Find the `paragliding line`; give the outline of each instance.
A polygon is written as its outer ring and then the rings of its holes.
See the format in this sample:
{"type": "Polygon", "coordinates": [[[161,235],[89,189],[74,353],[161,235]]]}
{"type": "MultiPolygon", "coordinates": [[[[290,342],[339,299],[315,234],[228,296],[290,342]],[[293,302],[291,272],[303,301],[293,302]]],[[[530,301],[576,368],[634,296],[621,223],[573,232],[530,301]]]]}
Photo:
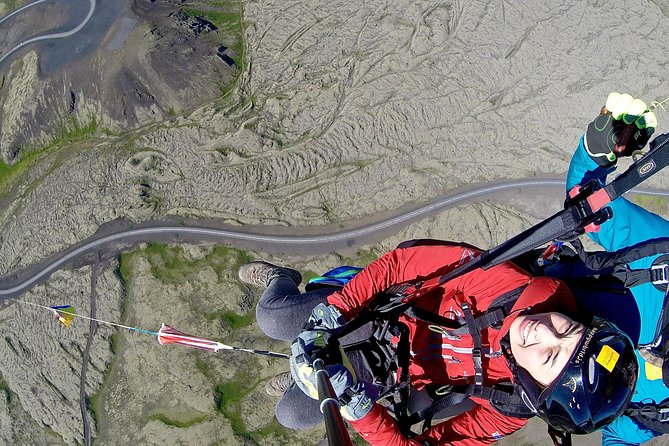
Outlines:
{"type": "MultiPolygon", "coordinates": [[[[90,317],[78,314],[58,308],[59,313],[121,328],[137,332],[156,336],[161,345],[172,343],[176,343],[187,346],[216,352],[219,350],[231,350],[285,359],[290,357],[286,354],[264,350],[250,349],[232,346],[219,342],[196,337],[180,332],[165,324],[161,328],[161,330],[157,332],[90,317]]],[[[32,306],[44,309],[50,312],[57,311],[54,307],[47,306],[25,301],[15,298],[10,298],[15,302],[32,306]]]]}
{"type": "MultiPolygon", "coordinates": [[[[158,332],[151,331],[142,329],[136,327],[132,327],[120,324],[86,316],[63,310],[59,310],[60,313],[71,315],[71,316],[97,322],[104,324],[110,325],[129,330],[148,334],[158,336],[158,332]]],[[[12,300],[18,303],[29,305],[47,310],[48,311],[52,312],[54,308],[46,306],[13,298],[12,300]]]]}

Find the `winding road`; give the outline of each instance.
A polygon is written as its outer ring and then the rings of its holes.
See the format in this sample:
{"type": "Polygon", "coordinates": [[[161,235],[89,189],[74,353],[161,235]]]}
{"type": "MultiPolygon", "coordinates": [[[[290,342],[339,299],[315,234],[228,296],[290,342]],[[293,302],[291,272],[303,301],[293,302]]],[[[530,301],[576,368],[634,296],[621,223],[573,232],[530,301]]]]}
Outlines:
{"type": "MultiPolygon", "coordinates": [[[[265,249],[295,249],[300,246],[314,249],[325,244],[334,249],[348,247],[361,237],[370,235],[394,228],[399,229],[409,223],[448,208],[479,200],[487,196],[518,189],[537,189],[544,188],[564,190],[565,184],[564,180],[538,179],[503,181],[479,184],[439,199],[421,207],[381,221],[349,230],[327,234],[315,235],[267,235],[248,232],[242,230],[236,231],[205,227],[167,225],[159,222],[149,223],[148,227],[123,230],[102,236],[94,236],[76,246],[63,251],[55,256],[49,263],[19,280],[7,278],[11,276],[18,277],[22,274],[13,273],[0,279],[0,300],[21,294],[57,270],[74,261],[80,256],[98,249],[105,245],[133,238],[147,241],[160,236],[176,237],[186,235],[197,238],[218,240],[222,243],[227,242],[260,242],[265,249]]],[[[669,197],[669,191],[646,189],[635,189],[634,193],[643,195],[669,197]]]]}
{"type": "MultiPolygon", "coordinates": [[[[89,0],[90,6],[88,13],[81,23],[71,30],[62,32],[43,35],[31,38],[20,43],[14,47],[1,57],[0,58],[0,64],[13,53],[30,44],[41,41],[66,38],[75,34],[81,30],[89,21],[95,10],[97,0],[89,0]]],[[[27,9],[50,0],[37,0],[1,18],[0,19],[0,24],[1,24],[8,19],[27,9]]]]}

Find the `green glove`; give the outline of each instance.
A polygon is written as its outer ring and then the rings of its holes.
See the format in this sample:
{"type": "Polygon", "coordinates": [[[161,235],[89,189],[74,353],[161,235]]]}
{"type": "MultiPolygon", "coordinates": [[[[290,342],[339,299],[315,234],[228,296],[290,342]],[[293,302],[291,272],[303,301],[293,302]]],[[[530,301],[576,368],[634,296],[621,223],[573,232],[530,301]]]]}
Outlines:
{"type": "MultiPolygon", "coordinates": [[[[314,399],[318,399],[316,371],[313,366],[313,358],[305,352],[305,345],[303,337],[298,337],[293,343],[291,347],[291,355],[289,361],[291,373],[297,385],[302,391],[306,395],[314,399]]],[[[333,390],[338,397],[348,388],[355,384],[355,377],[347,366],[343,364],[329,365],[325,368],[328,374],[333,390]]],[[[345,362],[350,366],[347,360],[345,362]]]]}
{"type": "Polygon", "coordinates": [[[340,398],[340,402],[344,403],[341,407],[340,411],[345,420],[352,421],[360,420],[370,412],[373,407],[375,402],[378,397],[378,389],[372,384],[361,381],[347,389],[340,398]]]}
{"type": "MultiPolygon", "coordinates": [[[[327,348],[330,337],[340,332],[344,327],[345,321],[340,311],[334,305],[326,305],[321,303],[314,308],[303,332],[298,335],[291,345],[291,355],[289,360],[291,373],[298,387],[308,396],[317,400],[316,374],[313,364],[314,356],[319,351],[327,348]]],[[[335,392],[338,396],[356,382],[355,376],[343,350],[338,348],[342,364],[327,365],[326,369],[335,392]]]]}
{"type": "Polygon", "coordinates": [[[642,149],[648,142],[658,123],[655,114],[649,110],[644,102],[629,95],[612,92],[608,97],[605,105],[598,117],[589,124],[584,137],[585,148],[590,157],[600,166],[609,167],[615,164],[619,156],[631,156],[634,152],[642,149]]]}

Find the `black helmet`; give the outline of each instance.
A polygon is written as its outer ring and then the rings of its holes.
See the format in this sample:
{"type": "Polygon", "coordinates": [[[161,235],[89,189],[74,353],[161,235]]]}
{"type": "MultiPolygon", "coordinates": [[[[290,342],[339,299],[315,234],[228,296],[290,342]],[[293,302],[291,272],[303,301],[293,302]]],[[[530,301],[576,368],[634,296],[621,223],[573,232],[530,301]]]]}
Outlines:
{"type": "Polygon", "coordinates": [[[628,405],[634,392],[638,371],[638,366],[634,345],[629,337],[608,321],[595,317],[586,330],[581,340],[561,374],[546,389],[541,389],[526,371],[518,367],[516,373],[523,400],[539,417],[543,419],[554,429],[565,433],[578,434],[587,434],[607,425],[620,415],[628,405]]]}

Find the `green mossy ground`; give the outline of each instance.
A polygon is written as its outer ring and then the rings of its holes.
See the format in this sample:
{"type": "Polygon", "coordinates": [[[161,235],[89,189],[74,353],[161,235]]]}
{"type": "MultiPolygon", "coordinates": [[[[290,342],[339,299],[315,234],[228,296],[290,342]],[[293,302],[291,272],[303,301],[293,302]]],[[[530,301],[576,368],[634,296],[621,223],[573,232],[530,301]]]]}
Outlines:
{"type": "Polygon", "coordinates": [[[247,373],[243,372],[238,372],[232,380],[221,383],[214,387],[214,393],[217,403],[218,410],[222,414],[230,421],[233,431],[238,438],[246,444],[257,445],[264,444],[264,439],[271,437],[280,444],[299,444],[300,442],[294,433],[282,426],[274,419],[268,424],[256,430],[249,430],[241,414],[241,402],[243,398],[248,396],[252,391],[262,383],[247,373]]]}
{"type": "MultiPolygon", "coordinates": [[[[212,395],[218,414],[227,420],[240,444],[253,445],[265,445],[271,436],[270,444],[306,444],[296,435],[279,425],[275,419],[257,429],[249,428],[242,412],[243,401],[264,384],[264,381],[251,371],[263,368],[262,358],[252,355],[235,357],[237,371],[231,379],[223,379],[217,366],[216,357],[200,356],[195,362],[195,369],[212,383],[212,395]]],[[[127,288],[132,287],[137,275],[133,267],[140,258],[149,264],[151,276],[164,284],[177,286],[189,282],[196,282],[202,270],[213,270],[221,282],[237,281],[232,272],[236,272],[240,266],[253,259],[247,252],[219,245],[215,246],[202,257],[193,259],[181,245],[168,245],[156,243],[147,243],[144,248],[121,254],[118,270],[118,276],[127,288]]],[[[198,313],[208,321],[220,320],[220,324],[230,332],[229,339],[233,340],[255,322],[255,309],[248,312],[242,315],[231,311],[222,311],[214,313],[198,313]]],[[[188,428],[200,423],[210,420],[211,414],[176,414],[166,411],[151,414],[144,422],[157,421],[174,428],[188,428]]],[[[200,309],[192,307],[194,316],[200,309]]],[[[94,397],[92,406],[96,408],[97,402],[94,397]]]]}
{"type": "Polygon", "coordinates": [[[90,116],[87,122],[82,123],[73,118],[62,124],[49,143],[42,147],[30,147],[22,148],[22,153],[18,161],[10,165],[0,160],[0,196],[4,196],[15,183],[24,173],[47,155],[56,153],[60,149],[91,137],[96,133],[98,126],[98,122],[96,116],[90,116]]]}
{"type": "MultiPolygon", "coordinates": [[[[226,419],[239,443],[247,445],[285,444],[308,445],[321,434],[319,428],[305,434],[285,429],[273,417],[269,423],[254,424],[251,428],[244,412],[245,408],[263,389],[265,378],[260,378],[257,372],[266,367],[267,359],[255,355],[235,356],[235,372],[233,376],[225,378],[221,375],[216,357],[202,355],[195,362],[195,369],[212,384],[212,397],[218,415],[226,419]]],[[[151,275],[162,283],[175,286],[198,279],[198,275],[202,270],[214,271],[221,281],[237,281],[234,274],[241,265],[253,259],[247,252],[223,246],[216,246],[198,258],[192,258],[183,246],[149,243],[143,248],[122,255],[118,271],[119,276],[127,286],[132,286],[135,275],[133,267],[139,259],[148,263],[151,275]]],[[[232,344],[247,342],[248,332],[254,330],[255,310],[245,314],[223,311],[218,313],[198,313],[209,321],[218,320],[229,332],[228,338],[232,344]]],[[[187,416],[162,410],[157,414],[153,414],[146,420],[159,421],[171,427],[186,428],[210,420],[209,415],[195,414],[187,416]]],[[[365,265],[378,256],[374,250],[360,249],[351,257],[341,258],[341,264],[365,265]]],[[[321,274],[313,271],[305,271],[305,279],[321,274]]],[[[354,437],[355,444],[366,444],[360,437],[354,437]]],[[[239,283],[240,288],[247,286],[239,283]]]]}

